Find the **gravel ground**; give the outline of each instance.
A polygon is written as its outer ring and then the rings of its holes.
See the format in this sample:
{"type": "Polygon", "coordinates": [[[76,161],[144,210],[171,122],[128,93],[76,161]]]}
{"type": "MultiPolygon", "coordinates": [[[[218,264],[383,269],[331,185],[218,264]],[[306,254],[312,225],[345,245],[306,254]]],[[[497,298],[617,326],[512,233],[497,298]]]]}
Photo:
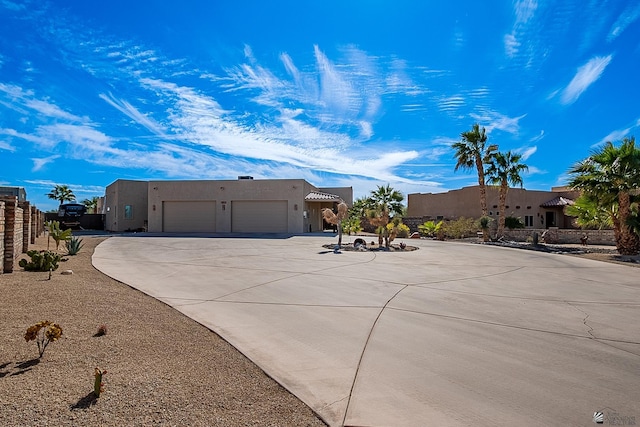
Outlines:
{"type": "MultiPolygon", "coordinates": [[[[91,264],[93,249],[104,237],[83,237],[85,245],[78,255],[69,257],[48,281],[48,273],[26,272],[17,267],[13,273],[0,276],[0,426],[316,426],[325,425],[312,411],[216,334],[166,305],[100,273],[91,264]],[[24,342],[26,328],[42,320],[57,322],[63,329],[62,339],[50,344],[40,360],[35,342],[24,342]],[[106,369],[104,391],[97,400],[93,395],[94,367],[106,369]],[[107,325],[107,335],[95,336],[99,325],[107,325]],[[73,275],[61,275],[61,270],[73,269],[73,275]]],[[[29,249],[46,249],[46,238],[42,237],[29,249]]]]}

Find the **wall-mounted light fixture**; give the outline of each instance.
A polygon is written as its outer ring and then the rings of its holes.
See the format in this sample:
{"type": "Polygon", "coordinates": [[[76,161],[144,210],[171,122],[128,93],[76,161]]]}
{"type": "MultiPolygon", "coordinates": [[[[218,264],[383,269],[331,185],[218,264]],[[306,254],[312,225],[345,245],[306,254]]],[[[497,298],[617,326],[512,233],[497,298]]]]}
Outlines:
{"type": "Polygon", "coordinates": [[[298,209],[298,204],[294,204],[294,210],[297,211],[298,209]]]}
{"type": "Polygon", "coordinates": [[[156,206],[154,203],[152,206],[152,210],[155,211],[156,211],[156,206]]]}

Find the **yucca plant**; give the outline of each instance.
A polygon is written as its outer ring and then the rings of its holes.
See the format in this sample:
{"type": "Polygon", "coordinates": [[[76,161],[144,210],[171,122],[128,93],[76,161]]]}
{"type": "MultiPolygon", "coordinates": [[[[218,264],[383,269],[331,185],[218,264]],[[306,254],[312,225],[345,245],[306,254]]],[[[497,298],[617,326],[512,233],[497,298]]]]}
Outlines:
{"type": "Polygon", "coordinates": [[[61,241],[67,241],[71,239],[72,235],[72,229],[61,230],[59,221],[48,221],[47,225],[49,237],[53,238],[56,243],[56,252],[58,249],[61,241]]]}
{"type": "Polygon", "coordinates": [[[72,256],[77,254],[83,246],[82,239],[72,236],[69,241],[68,239],[66,242],[66,248],[68,252],[68,255],[72,256]]]}

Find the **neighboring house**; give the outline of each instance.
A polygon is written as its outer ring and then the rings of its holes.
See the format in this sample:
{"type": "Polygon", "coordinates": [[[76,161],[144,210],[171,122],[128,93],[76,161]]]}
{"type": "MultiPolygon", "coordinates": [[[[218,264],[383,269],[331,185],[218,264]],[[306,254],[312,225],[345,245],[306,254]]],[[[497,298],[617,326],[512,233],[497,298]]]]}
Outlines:
{"type": "MultiPolygon", "coordinates": [[[[564,207],[573,204],[579,193],[566,187],[554,187],[549,191],[528,190],[519,188],[510,188],[507,194],[506,209],[506,215],[521,218],[526,228],[547,228],[551,227],[568,228],[573,228],[572,219],[564,214],[564,207]]],[[[407,216],[438,220],[443,219],[456,219],[460,217],[477,218],[481,216],[479,197],[479,187],[475,185],[442,193],[416,193],[408,195],[408,201],[407,216]]],[[[487,186],[487,201],[488,215],[496,220],[499,215],[499,195],[498,188],[494,186],[487,186]]]]}
{"type": "Polygon", "coordinates": [[[19,187],[0,187],[0,197],[3,196],[15,196],[18,198],[18,202],[25,202],[27,201],[25,188],[19,187]]]}
{"type": "Polygon", "coordinates": [[[256,180],[250,177],[238,177],[238,180],[166,181],[145,181],[117,180],[106,188],[104,207],[106,231],[117,231],[146,230],[150,232],[164,232],[273,233],[300,233],[320,231],[324,226],[321,212],[323,208],[332,208],[341,200],[352,206],[353,192],[352,187],[318,188],[302,179],[256,180]]]}

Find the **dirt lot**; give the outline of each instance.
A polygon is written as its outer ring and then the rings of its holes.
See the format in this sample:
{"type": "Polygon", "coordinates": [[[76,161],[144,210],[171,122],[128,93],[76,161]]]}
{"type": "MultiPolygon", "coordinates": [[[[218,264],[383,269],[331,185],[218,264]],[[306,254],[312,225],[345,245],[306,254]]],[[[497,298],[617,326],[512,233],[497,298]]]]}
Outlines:
{"type": "MultiPolygon", "coordinates": [[[[102,237],[83,237],[84,247],[78,255],[68,257],[48,281],[48,273],[26,272],[16,266],[13,273],[0,275],[0,425],[5,426],[173,425],[186,426],[323,426],[323,422],[307,407],[216,334],[162,303],[106,276],[92,267],[90,257],[102,237]],[[25,342],[26,328],[42,320],[57,322],[63,329],[62,339],[50,344],[40,360],[35,342],[25,342]],[[104,391],[98,400],[93,395],[94,367],[108,370],[104,380],[104,391]],[[99,325],[107,325],[107,335],[95,336],[99,325]],[[61,270],[73,270],[73,275],[62,275],[61,270]]],[[[46,249],[46,238],[42,237],[30,249],[46,249]]]]}

